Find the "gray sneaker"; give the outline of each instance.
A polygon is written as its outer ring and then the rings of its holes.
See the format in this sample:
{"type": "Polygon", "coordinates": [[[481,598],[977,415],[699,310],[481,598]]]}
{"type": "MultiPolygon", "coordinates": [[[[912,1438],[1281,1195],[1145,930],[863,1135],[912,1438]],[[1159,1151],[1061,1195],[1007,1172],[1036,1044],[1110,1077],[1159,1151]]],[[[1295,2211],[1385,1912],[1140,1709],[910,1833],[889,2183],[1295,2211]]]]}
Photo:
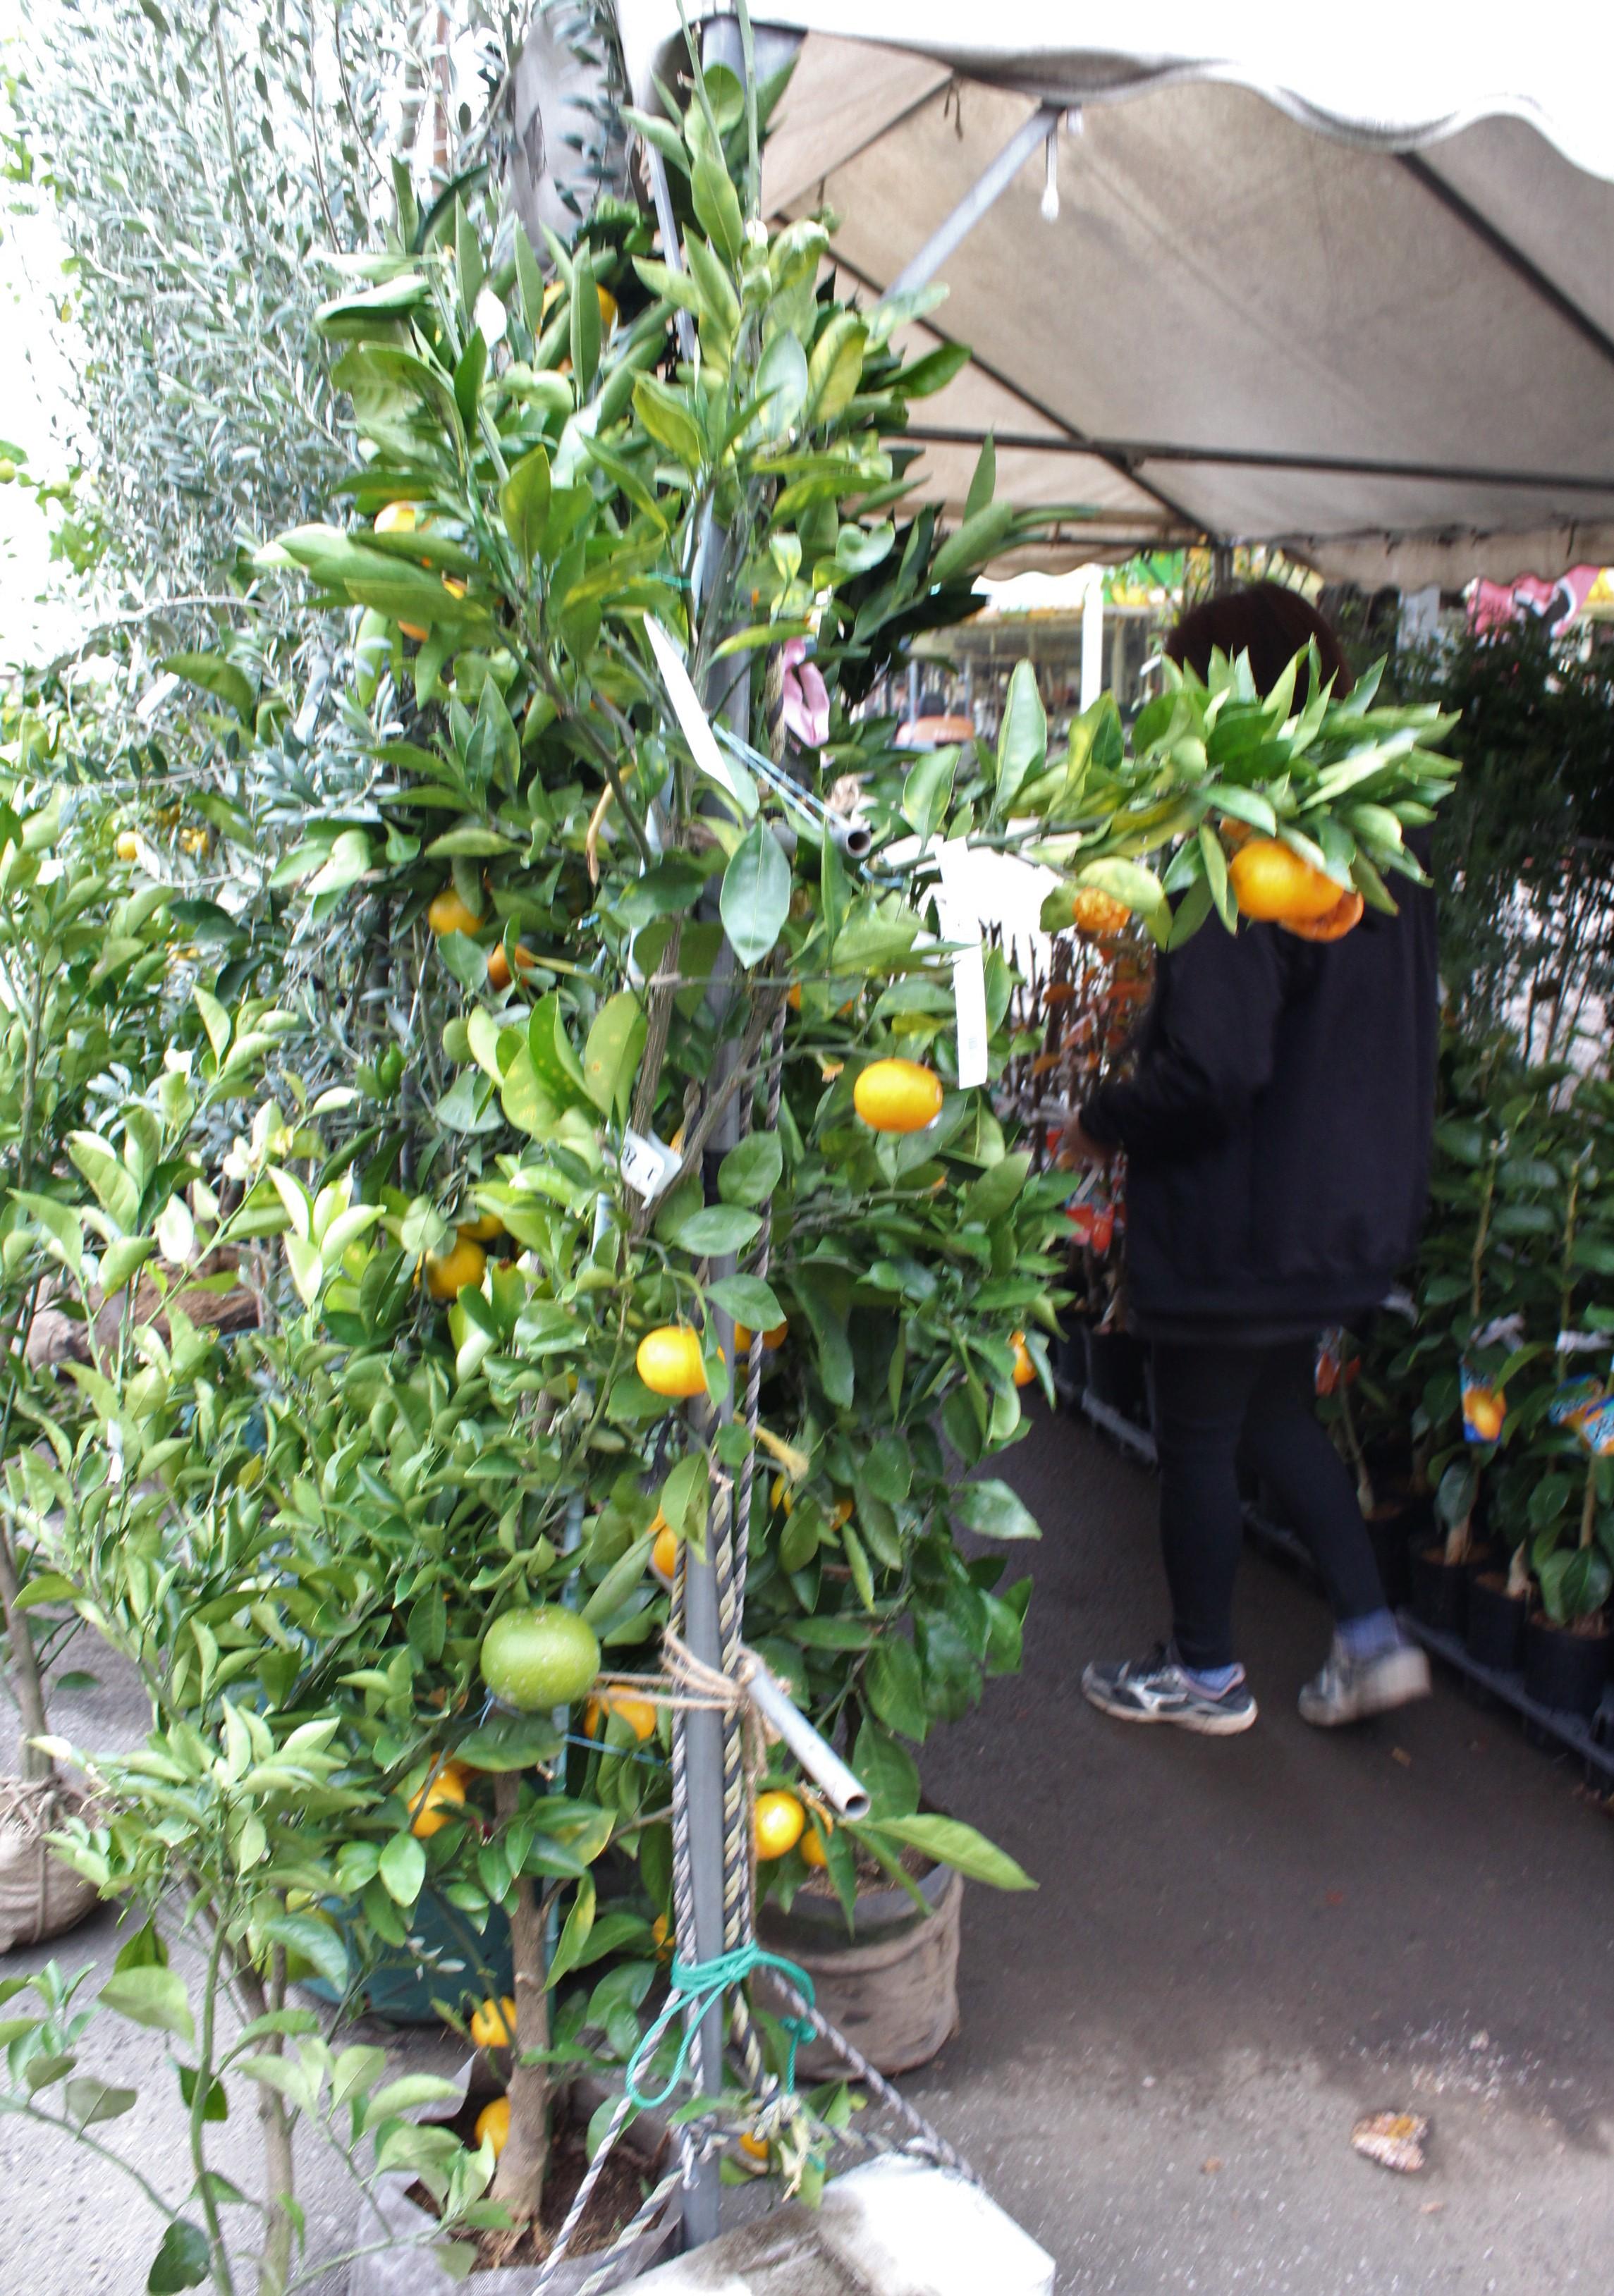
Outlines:
{"type": "Polygon", "coordinates": [[[1190,1678],[1169,1644],[1160,1644],[1147,1660],[1088,1665],[1082,1675],[1082,1688],[1089,1702],[1114,1718],[1143,1723],[1165,1722],[1199,1734],[1234,1734],[1248,1729],[1256,1720],[1256,1703],[1242,1676],[1223,1693],[1214,1694],[1190,1678]]]}
{"type": "Polygon", "coordinates": [[[1336,1636],[1328,1660],[1319,1674],[1300,1690],[1297,1710],[1307,1723],[1321,1727],[1338,1726],[1389,1710],[1431,1694],[1430,1671],[1426,1653],[1413,1644],[1401,1644],[1363,1660],[1353,1660],[1336,1636]]]}

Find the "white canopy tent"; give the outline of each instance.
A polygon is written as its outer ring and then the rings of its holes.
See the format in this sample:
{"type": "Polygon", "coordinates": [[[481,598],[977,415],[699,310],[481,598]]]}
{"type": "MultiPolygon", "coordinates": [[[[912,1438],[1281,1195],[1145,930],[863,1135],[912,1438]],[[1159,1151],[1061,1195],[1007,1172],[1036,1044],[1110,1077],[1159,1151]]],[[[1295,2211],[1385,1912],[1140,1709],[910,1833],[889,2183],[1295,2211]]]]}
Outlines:
{"type": "MultiPolygon", "coordinates": [[[[1078,1],[762,0],[763,60],[800,39],[796,70],[765,156],[764,205],[779,217],[833,209],[836,263],[872,296],[887,291],[961,205],[943,269],[950,297],[914,336],[968,342],[976,363],[943,392],[914,406],[927,495],[959,508],[984,431],[997,436],[1000,490],[1023,504],[1070,507],[1037,562],[1055,566],[1189,540],[1278,542],[1330,577],[1410,589],[1614,561],[1614,16],[1572,5],[1527,33],[1511,12],[1366,4],[1350,15],[1284,21],[1270,5],[1152,5],[1147,50],[1123,37],[1122,12],[1078,1]],[[1058,194],[1057,219],[1043,219],[1051,131],[1058,194]]],[[[620,0],[619,15],[638,100],[681,69],[676,0],[620,0]]]]}

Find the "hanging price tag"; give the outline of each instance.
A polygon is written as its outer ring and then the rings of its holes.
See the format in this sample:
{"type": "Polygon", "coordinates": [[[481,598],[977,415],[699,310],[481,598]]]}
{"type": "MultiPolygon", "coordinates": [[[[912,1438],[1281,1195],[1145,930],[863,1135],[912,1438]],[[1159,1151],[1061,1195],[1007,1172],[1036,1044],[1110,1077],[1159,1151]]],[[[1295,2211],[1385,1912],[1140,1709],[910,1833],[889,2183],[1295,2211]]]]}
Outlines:
{"type": "Polygon", "coordinates": [[[653,1136],[648,1138],[630,1128],[624,1132],[619,1160],[620,1174],[628,1185],[646,1201],[656,1194],[679,1168],[682,1156],[653,1136]]]}
{"type": "Polygon", "coordinates": [[[754,792],[743,789],[722,752],[683,662],[669,634],[654,615],[646,615],[644,625],[676,717],[696,762],[702,771],[726,791],[747,816],[757,810],[754,792]]]}
{"type": "Polygon", "coordinates": [[[937,925],[943,939],[957,944],[951,958],[957,1039],[958,1083],[961,1089],[985,1085],[989,1073],[989,1036],[979,909],[967,890],[968,848],[954,840],[939,849],[942,880],[936,894],[937,925]]]}

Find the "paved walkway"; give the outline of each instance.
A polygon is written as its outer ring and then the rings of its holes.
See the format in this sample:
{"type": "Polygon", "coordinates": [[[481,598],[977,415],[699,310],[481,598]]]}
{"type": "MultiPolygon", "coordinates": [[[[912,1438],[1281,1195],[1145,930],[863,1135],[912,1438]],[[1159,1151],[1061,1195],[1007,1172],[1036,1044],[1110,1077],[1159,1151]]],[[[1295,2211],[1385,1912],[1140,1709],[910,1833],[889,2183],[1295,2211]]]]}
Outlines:
{"type": "Polygon", "coordinates": [[[1568,1767],[1525,1743],[1511,1720],[1474,1706],[1446,1677],[1430,1703],[1337,1735],[1311,1732],[1294,1711],[1297,1688],[1323,1656],[1329,1628],[1322,1603],[1280,1567],[1247,1554],[1239,1591],[1239,1644],[1263,1712],[1254,1732],[1225,1742],[1109,1722],[1087,1707],[1075,1685],[1088,1657],[1141,1654],[1162,1632],[1164,1590],[1154,1543],[1154,1480],[1067,1419],[1041,1422],[1006,1469],[1042,1523],[1023,1676],[992,1685],[978,1717],[939,1735],[925,1766],[930,1792],[987,1830],[1041,1879],[1036,1895],[967,1902],[960,2037],[912,2087],[1009,2208],[1058,2258],[1066,2296],[1202,2291],[1208,2296],[1539,2296],[1614,2291],[1614,1830],[1568,1767]],[[1363,2112],[1405,2106],[1429,2114],[1435,2132],[1425,2174],[1398,2178],[1351,2152],[1348,2133],[1363,2112]]]}
{"type": "MultiPolygon", "coordinates": [[[[1036,1895],[1006,1898],[972,1889],[966,1906],[962,2033],[912,2090],[1059,2263],[1061,2296],[1608,2296],[1614,2288],[1614,1832],[1570,1774],[1443,1681],[1431,1704],[1334,1738],[1308,1732],[1293,1712],[1296,1690],[1322,1658],[1328,1628],[1319,1603],[1280,1569],[1249,1554],[1241,1578],[1240,1634],[1263,1716],[1249,1735],[1219,1742],[1105,1722],[1075,1688],[1086,1657],[1141,1652],[1161,1630],[1152,1480],[1070,1421],[1044,1421],[1005,1464],[1047,1534],[1010,1564],[1036,1573],[1024,1676],[992,1685],[981,1712],[938,1736],[925,1760],[930,1792],[988,1831],[1041,1879],[1036,1895]],[[1405,2104],[1430,2114],[1435,2133],[1426,2175],[1397,2179],[1352,2153],[1348,2131],[1362,2112],[1405,2104]]],[[[136,2296],[156,2240],[144,2208],[55,2137],[0,2120],[0,2180],[7,2199],[0,2286],[37,2296],[136,2296]]],[[[110,2077],[142,2085],[140,2111],[108,2134],[136,2136],[165,2184],[181,2178],[181,2112],[160,2037],[112,2021],[110,2077]]],[[[111,1674],[101,1696],[62,1702],[61,1727],[93,1744],[139,1734],[138,1704],[111,1674]]],[[[329,2156],[302,2165],[313,2249],[339,2243],[350,2209],[329,2156]]],[[[109,1965],[115,1941],[107,1915],[57,1945],[63,1963],[109,1965]]]]}

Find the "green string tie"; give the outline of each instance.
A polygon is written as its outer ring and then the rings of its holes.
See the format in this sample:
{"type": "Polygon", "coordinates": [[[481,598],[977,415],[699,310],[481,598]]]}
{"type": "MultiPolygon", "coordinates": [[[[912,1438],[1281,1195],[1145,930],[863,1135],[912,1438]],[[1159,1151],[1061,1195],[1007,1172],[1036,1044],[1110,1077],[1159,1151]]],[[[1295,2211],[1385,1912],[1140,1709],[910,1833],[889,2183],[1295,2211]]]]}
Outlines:
{"type": "MultiPolygon", "coordinates": [[[[654,2095],[644,2093],[638,2085],[641,2064],[659,2038],[654,2029],[643,2037],[629,2062],[624,2083],[626,2097],[639,2109],[654,2109],[665,2103],[685,2076],[689,2050],[704,2016],[729,1988],[742,1984],[760,1966],[778,1971],[811,2005],[815,1999],[811,1977],[793,1962],[766,1951],[753,1941],[704,1963],[684,1964],[675,1955],[671,1964],[671,1993],[696,2005],[687,2020],[672,2070],[663,2088],[654,2095]]],[[[794,2089],[797,2047],[811,2038],[817,2028],[805,2017],[785,2015],[779,2021],[790,2041],[784,2085],[794,2089]]]]}

